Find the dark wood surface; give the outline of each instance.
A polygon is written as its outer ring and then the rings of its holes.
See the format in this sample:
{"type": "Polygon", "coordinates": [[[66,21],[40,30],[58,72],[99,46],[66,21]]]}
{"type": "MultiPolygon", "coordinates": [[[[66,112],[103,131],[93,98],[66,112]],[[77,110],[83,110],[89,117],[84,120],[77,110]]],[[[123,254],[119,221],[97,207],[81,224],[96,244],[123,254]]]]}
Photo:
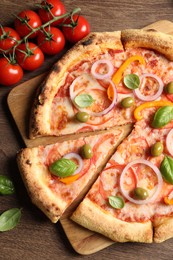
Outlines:
{"type": "MultiPolygon", "coordinates": [[[[173,238],[161,244],[150,244],[152,245],[126,243],[128,244],[115,244],[101,251],[89,256],[82,256],[77,254],[71,247],[59,223],[55,225],[50,222],[36,207],[32,205],[22,182],[16,163],[16,153],[20,148],[24,147],[24,144],[7,106],[7,94],[16,86],[6,87],[0,86],[0,174],[5,174],[11,177],[15,184],[17,191],[15,195],[9,196],[0,196],[0,213],[12,207],[18,207],[22,208],[22,218],[17,228],[8,232],[0,233],[0,259],[5,260],[45,260],[49,259],[53,260],[58,259],[116,259],[122,260],[127,259],[138,259],[142,260],[157,259],[163,259],[168,260],[173,258],[173,238]]],[[[173,22],[173,1],[169,0],[133,0],[129,1],[125,0],[72,0],[65,0],[64,3],[68,11],[79,6],[82,10],[82,14],[86,16],[90,22],[92,31],[108,31],[119,30],[127,28],[141,28],[146,26],[159,20],[169,20],[173,22]]],[[[14,15],[27,8],[35,9],[34,4],[42,1],[22,0],[0,0],[0,23],[3,25],[11,25],[14,19],[14,15]]],[[[48,70],[51,66],[62,54],[51,58],[47,58],[43,66],[39,69],[31,73],[26,73],[22,81],[25,81],[48,70]]]]}

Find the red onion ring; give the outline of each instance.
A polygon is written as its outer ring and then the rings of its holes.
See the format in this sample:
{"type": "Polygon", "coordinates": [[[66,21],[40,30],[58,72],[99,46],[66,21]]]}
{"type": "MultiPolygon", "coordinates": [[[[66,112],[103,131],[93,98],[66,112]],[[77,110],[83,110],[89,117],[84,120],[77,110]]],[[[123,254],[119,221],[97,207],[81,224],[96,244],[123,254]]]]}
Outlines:
{"type": "MultiPolygon", "coordinates": [[[[74,90],[76,83],[82,81],[82,77],[85,75],[81,75],[77,77],[72,83],[69,88],[69,91],[70,97],[74,105],[76,106],[74,102],[74,99],[79,92],[81,91],[80,89],[77,91],[74,90]]],[[[92,86],[94,87],[88,88],[89,90],[94,89],[98,89],[104,91],[106,91],[105,88],[99,85],[95,86],[97,85],[92,86]]],[[[85,91],[87,89],[86,87],[85,91]]]]}
{"type": "Polygon", "coordinates": [[[83,111],[87,112],[91,116],[93,116],[98,117],[104,115],[105,115],[111,111],[114,107],[117,102],[117,98],[118,96],[117,91],[115,85],[112,80],[109,80],[109,83],[112,85],[113,89],[113,99],[111,103],[107,108],[100,112],[94,112],[87,110],[80,110],[83,111]]]}
{"type": "Polygon", "coordinates": [[[146,204],[154,201],[158,196],[161,191],[162,187],[163,181],[160,171],[154,164],[146,160],[142,159],[137,159],[126,165],[126,166],[123,170],[120,177],[120,188],[122,193],[126,199],[136,204],[146,204]],[[148,166],[153,169],[153,170],[156,174],[158,179],[158,183],[157,188],[154,194],[149,198],[145,200],[137,200],[130,197],[127,193],[123,187],[123,182],[125,175],[127,171],[131,166],[135,165],[136,164],[143,164],[148,166]]]}
{"type": "MultiPolygon", "coordinates": [[[[79,108],[76,104],[75,105],[74,99],[76,95],[76,92],[75,94],[74,89],[76,82],[80,80],[82,76],[82,75],[78,77],[71,83],[73,84],[71,84],[69,89],[70,95],[70,97],[73,103],[73,104],[78,110],[86,112],[92,116],[98,116],[98,117],[106,114],[112,110],[115,105],[116,104],[118,95],[117,92],[116,88],[113,82],[114,81],[108,80],[111,85],[112,85],[113,89],[113,95],[114,97],[110,105],[104,110],[100,112],[94,112],[84,109],[79,108]]],[[[94,85],[92,89],[96,89],[96,85],[95,87],[94,85]]],[[[106,89],[104,89],[104,88],[100,86],[103,89],[100,89],[106,91],[106,89]]]]}
{"type": "Polygon", "coordinates": [[[168,134],[166,138],[166,146],[169,153],[173,156],[173,129],[171,129],[168,134]]]}
{"type": "Polygon", "coordinates": [[[76,153],[69,153],[64,156],[63,157],[63,158],[70,159],[76,159],[78,162],[79,166],[78,167],[72,175],[76,175],[77,174],[82,170],[83,166],[83,161],[80,155],[76,153]]]}
{"type": "Polygon", "coordinates": [[[110,60],[102,59],[104,60],[99,60],[94,63],[91,68],[91,74],[97,79],[106,79],[111,77],[114,71],[114,69],[113,65],[110,60]],[[101,64],[106,64],[108,68],[108,72],[104,74],[97,73],[96,70],[98,66],[99,65],[101,64]]]}
{"type": "Polygon", "coordinates": [[[164,85],[162,80],[156,75],[151,73],[148,73],[141,75],[140,78],[141,83],[143,79],[147,77],[150,77],[154,79],[159,83],[159,87],[157,92],[153,95],[149,95],[147,96],[143,95],[140,91],[140,88],[134,89],[133,91],[138,98],[143,101],[151,101],[155,100],[162,94],[164,85]]]}

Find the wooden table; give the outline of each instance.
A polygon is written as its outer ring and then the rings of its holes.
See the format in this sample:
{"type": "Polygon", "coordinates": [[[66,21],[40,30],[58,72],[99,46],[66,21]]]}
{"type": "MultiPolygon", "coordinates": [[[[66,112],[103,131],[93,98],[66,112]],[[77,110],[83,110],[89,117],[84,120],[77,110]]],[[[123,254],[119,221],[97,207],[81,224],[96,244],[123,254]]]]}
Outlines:
{"type": "MultiPolygon", "coordinates": [[[[0,174],[5,174],[11,177],[14,181],[16,187],[17,193],[11,196],[0,196],[0,213],[12,207],[22,207],[22,219],[16,229],[8,232],[0,233],[0,259],[5,260],[19,260],[24,259],[28,260],[65,259],[87,259],[117,259],[121,260],[128,259],[138,259],[142,260],[157,259],[163,259],[168,260],[173,258],[173,238],[161,244],[150,244],[152,245],[126,243],[128,244],[115,244],[107,248],[92,255],[86,256],[78,255],[71,247],[66,237],[60,224],[51,224],[49,220],[35,207],[31,203],[23,184],[17,167],[15,157],[18,150],[24,146],[24,144],[7,106],[7,94],[16,86],[8,87],[0,86],[0,174]]],[[[94,0],[72,0],[65,0],[64,3],[68,12],[75,7],[81,7],[83,15],[87,17],[91,25],[92,31],[110,31],[128,28],[141,28],[146,26],[159,20],[169,20],[173,22],[173,2],[170,0],[129,0],[131,1],[123,0],[94,0]]],[[[14,15],[27,8],[34,8],[34,4],[42,1],[4,0],[0,0],[0,23],[3,25],[10,25],[13,21],[14,15]]],[[[46,59],[44,65],[36,71],[31,73],[26,73],[22,81],[25,81],[49,69],[54,61],[58,59],[59,55],[52,58],[46,59]]]]}

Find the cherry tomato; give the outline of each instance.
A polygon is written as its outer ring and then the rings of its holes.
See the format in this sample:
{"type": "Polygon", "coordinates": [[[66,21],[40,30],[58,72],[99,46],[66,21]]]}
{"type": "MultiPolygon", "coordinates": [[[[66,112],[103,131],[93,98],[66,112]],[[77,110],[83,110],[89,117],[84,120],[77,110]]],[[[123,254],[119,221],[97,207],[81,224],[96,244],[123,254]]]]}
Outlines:
{"type": "Polygon", "coordinates": [[[39,46],[42,51],[47,54],[52,55],[59,53],[64,47],[65,45],[65,38],[63,34],[58,28],[52,27],[47,27],[46,29],[45,27],[45,32],[39,32],[37,40],[39,46]]]}
{"type": "Polygon", "coordinates": [[[19,64],[16,63],[14,64],[6,59],[5,57],[1,58],[0,59],[0,84],[8,86],[15,84],[21,80],[23,76],[23,71],[19,64]]]}
{"type": "Polygon", "coordinates": [[[6,51],[10,50],[16,43],[16,41],[20,40],[20,37],[18,33],[13,29],[9,27],[1,27],[0,30],[0,49],[1,49],[0,52],[2,52],[1,50],[6,51]]]}
{"type": "MultiPolygon", "coordinates": [[[[64,5],[61,1],[57,0],[45,0],[47,1],[42,1],[41,6],[41,7],[38,11],[38,13],[43,23],[45,23],[51,20],[52,20],[53,16],[52,17],[51,13],[55,16],[60,16],[66,13],[66,10],[64,5]]],[[[63,22],[63,18],[56,21],[51,24],[53,26],[55,26],[63,22]]]]}
{"type": "MultiPolygon", "coordinates": [[[[14,25],[16,30],[19,34],[21,37],[25,37],[27,35],[31,32],[31,28],[28,27],[26,23],[28,23],[29,26],[33,28],[37,28],[37,27],[41,26],[42,23],[40,18],[37,14],[37,13],[31,10],[25,10],[18,14],[18,15],[14,22],[14,25]]],[[[30,35],[29,38],[33,38],[36,37],[37,33],[34,33],[30,35]]]]}
{"type": "Polygon", "coordinates": [[[83,16],[75,14],[71,20],[70,18],[65,21],[65,24],[70,25],[71,25],[71,27],[67,26],[63,26],[63,32],[65,36],[65,37],[69,42],[74,43],[78,42],[80,40],[86,36],[90,33],[90,27],[89,23],[83,16]]]}
{"type": "Polygon", "coordinates": [[[44,55],[40,48],[35,44],[30,42],[26,43],[28,44],[24,44],[24,43],[20,45],[19,46],[16,50],[16,57],[17,61],[19,64],[23,69],[31,71],[36,69],[40,67],[42,64],[44,60],[44,55]],[[24,52],[26,53],[23,53],[24,52]]]}

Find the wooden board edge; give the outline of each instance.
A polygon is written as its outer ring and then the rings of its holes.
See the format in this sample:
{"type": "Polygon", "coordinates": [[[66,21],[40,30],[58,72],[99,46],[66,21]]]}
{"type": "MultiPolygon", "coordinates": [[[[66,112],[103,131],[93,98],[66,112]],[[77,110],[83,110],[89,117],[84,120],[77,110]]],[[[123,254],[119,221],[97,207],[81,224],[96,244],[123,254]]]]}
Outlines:
{"type": "Polygon", "coordinates": [[[88,255],[93,254],[108,247],[109,246],[115,244],[116,242],[109,239],[102,235],[89,230],[83,227],[82,227],[74,222],[69,218],[63,218],[65,219],[60,219],[60,222],[67,237],[72,247],[78,254],[83,255],[88,255]],[[83,239],[79,241],[75,239],[77,238],[76,237],[75,233],[69,233],[69,229],[75,229],[76,233],[77,232],[79,231],[82,235],[80,236],[83,236],[83,239]],[[73,241],[72,243],[70,242],[73,241]],[[96,242],[97,240],[97,244],[96,242]]]}

